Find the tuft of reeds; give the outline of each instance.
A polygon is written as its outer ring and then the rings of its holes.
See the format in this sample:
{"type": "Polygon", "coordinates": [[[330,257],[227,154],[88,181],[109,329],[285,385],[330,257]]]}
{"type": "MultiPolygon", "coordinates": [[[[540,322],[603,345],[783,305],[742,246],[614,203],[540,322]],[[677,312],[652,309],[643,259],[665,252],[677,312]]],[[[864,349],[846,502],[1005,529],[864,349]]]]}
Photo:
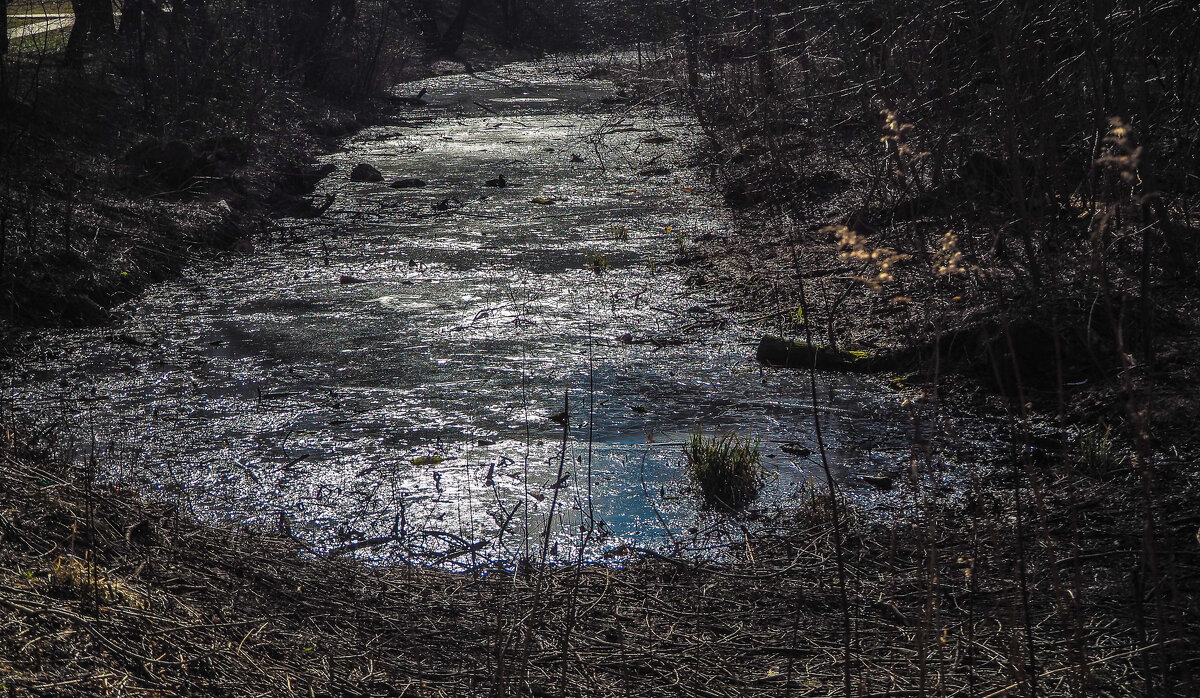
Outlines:
{"type": "Polygon", "coordinates": [[[1110,475],[1114,470],[1127,465],[1127,459],[1114,440],[1111,427],[1098,425],[1094,427],[1077,427],[1072,429],[1075,447],[1074,459],[1078,470],[1083,474],[1102,477],[1110,475]]]}
{"type": "Polygon", "coordinates": [[[761,464],[759,449],[760,439],[748,437],[743,439],[733,434],[715,434],[710,439],[698,428],[684,445],[688,476],[699,488],[706,501],[711,505],[729,509],[739,509],[754,500],[758,495],[765,481],[765,474],[761,464]]]}

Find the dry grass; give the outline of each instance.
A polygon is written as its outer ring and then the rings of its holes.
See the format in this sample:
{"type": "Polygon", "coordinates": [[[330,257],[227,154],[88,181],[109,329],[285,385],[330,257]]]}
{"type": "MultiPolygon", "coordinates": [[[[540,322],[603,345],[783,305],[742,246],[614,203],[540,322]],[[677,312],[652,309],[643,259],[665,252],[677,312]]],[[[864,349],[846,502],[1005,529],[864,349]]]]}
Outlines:
{"type": "MultiPolygon", "coordinates": [[[[608,565],[594,564],[469,575],[409,567],[374,568],[351,560],[312,558],[295,540],[272,532],[198,526],[169,505],[147,502],[120,490],[97,488],[93,495],[40,454],[4,449],[0,493],[0,685],[20,696],[153,692],[159,695],[410,695],[767,696],[839,693],[841,675],[839,603],[827,508],[817,496],[793,518],[776,520],[772,532],[731,543],[721,563],[636,554],[608,565]]],[[[1045,493],[1046,519],[1021,531],[1012,520],[1016,504],[1011,475],[997,470],[992,481],[976,485],[965,508],[949,506],[934,489],[905,491],[920,513],[912,520],[859,519],[845,537],[856,690],[863,695],[987,695],[999,691],[1023,695],[1036,674],[1041,695],[1123,696],[1143,691],[1147,667],[1166,657],[1176,677],[1186,668],[1196,625],[1186,626],[1181,637],[1137,626],[1126,575],[1138,554],[1137,505],[1100,480],[1078,480],[1070,492],[1045,493]],[[1023,603],[1014,545],[1025,540],[1028,603],[1023,603]],[[1067,517],[1076,517],[1078,537],[1068,536],[1067,517]]],[[[1182,599],[1196,599],[1198,571],[1195,554],[1175,556],[1182,599]]],[[[1183,552],[1173,529],[1163,533],[1183,552]]]]}

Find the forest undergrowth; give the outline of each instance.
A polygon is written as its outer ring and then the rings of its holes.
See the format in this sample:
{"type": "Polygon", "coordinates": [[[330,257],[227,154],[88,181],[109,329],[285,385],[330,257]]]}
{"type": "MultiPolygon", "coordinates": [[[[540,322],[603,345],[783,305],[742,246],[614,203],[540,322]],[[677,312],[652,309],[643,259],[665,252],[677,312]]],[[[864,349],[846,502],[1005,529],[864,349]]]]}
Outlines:
{"type": "MultiPolygon", "coordinates": [[[[939,595],[956,575],[979,581],[971,566],[985,556],[963,553],[964,540],[1008,566],[1010,667],[1023,677],[1007,690],[967,686],[966,695],[1117,694],[1195,695],[1196,560],[1200,523],[1191,511],[1198,449],[1194,395],[1198,374],[1197,277],[1197,112],[1196,15],[1181,3],[944,3],[870,2],[847,6],[692,2],[683,16],[674,63],[665,67],[696,110],[709,141],[708,162],[732,206],[743,211],[740,236],[713,243],[695,281],[727,288],[767,332],[825,347],[912,358],[911,373],[893,379],[918,423],[911,466],[914,509],[904,524],[927,566],[912,639],[916,658],[962,639],[971,622],[1005,625],[995,613],[960,607],[974,620],[956,628],[931,620],[948,605],[939,595]],[[963,503],[922,498],[920,482],[958,448],[947,416],[966,412],[1006,415],[1010,442],[996,445],[999,469],[963,503]],[[1105,686],[1089,673],[1104,644],[1088,627],[1124,628],[1137,685],[1105,686]],[[982,502],[996,528],[965,527],[982,502]],[[1052,656],[1073,666],[1045,672],[1052,656]],[[938,565],[951,559],[962,567],[949,572],[938,565]]],[[[845,618],[843,692],[868,694],[853,637],[861,623],[845,618]]],[[[933,672],[916,666],[920,695],[941,693],[929,679],[975,672],[961,656],[933,672]]],[[[861,580],[846,578],[847,595],[860,592],[861,580]]],[[[950,457],[961,467],[976,472],[971,459],[950,457]]]]}
{"type": "MultiPolygon", "coordinates": [[[[922,361],[891,382],[904,396],[914,443],[891,510],[863,515],[830,476],[786,517],[729,545],[721,562],[632,551],[601,564],[532,565],[455,574],[410,565],[382,568],[313,555],[286,532],[198,524],[173,506],[97,480],[86,458],[64,458],[54,434],[5,418],[0,457],[0,685],[12,695],[771,695],[1070,696],[1195,695],[1200,561],[1194,389],[1197,384],[1196,182],[1196,14],[1181,3],[861,3],[854,6],[692,2],[656,8],[671,49],[658,74],[695,108],[711,148],[703,158],[743,216],[742,232],[697,266],[694,283],[719,284],[768,332],[815,344],[873,352],[917,347],[922,361]],[[946,416],[973,410],[1005,415],[1011,437],[986,455],[967,448],[946,416]],[[930,477],[946,467],[969,473],[964,491],[948,491],[930,477]]],[[[288,131],[242,112],[156,131],[141,124],[130,137],[96,137],[112,120],[75,121],[71,129],[9,132],[6,152],[52,148],[69,139],[95,160],[15,172],[5,181],[4,256],[9,317],[45,317],[27,300],[50,289],[82,306],[53,320],[95,320],[111,298],[93,295],[95,254],[162,254],[161,229],[142,226],[154,214],[195,221],[197,231],[227,230],[227,245],[252,239],[218,190],[236,179],[194,171],[166,192],[175,162],[165,145],[181,141],[210,168],[241,157],[228,133],[288,131]],[[101,174],[148,192],[133,204],[82,193],[101,174]],[[149,133],[160,148],[137,177],[118,162],[149,133]],[[164,201],[199,212],[159,214],[164,201]],[[106,234],[123,243],[89,248],[106,234]]],[[[137,93],[133,78],[94,80],[61,72],[49,102],[79,98],[91,108],[137,93]]],[[[351,113],[337,109],[314,122],[318,134],[344,133],[351,113]]],[[[29,100],[5,101],[10,128],[38,117],[29,100]]],[[[162,98],[139,116],[194,108],[162,98]]],[[[122,280],[143,266],[106,261],[122,280]]],[[[288,189],[283,206],[305,193],[288,189]]]]}

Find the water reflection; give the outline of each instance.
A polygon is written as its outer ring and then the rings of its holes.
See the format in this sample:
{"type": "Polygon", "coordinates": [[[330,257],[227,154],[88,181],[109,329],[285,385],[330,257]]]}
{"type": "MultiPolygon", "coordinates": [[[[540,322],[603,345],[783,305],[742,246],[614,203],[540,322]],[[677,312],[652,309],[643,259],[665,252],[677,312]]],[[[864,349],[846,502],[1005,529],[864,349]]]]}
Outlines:
{"type": "MultiPolygon", "coordinates": [[[[567,555],[584,539],[595,556],[627,544],[652,547],[697,546],[732,529],[726,516],[703,511],[681,480],[681,443],[696,425],[761,435],[772,476],[757,511],[784,510],[804,492],[814,467],[810,406],[806,383],[799,374],[761,370],[751,358],[757,334],[728,317],[720,297],[683,285],[683,272],[670,263],[682,239],[727,233],[730,223],[710,192],[681,163],[698,131],[692,122],[666,108],[605,107],[612,85],[572,79],[542,64],[426,81],[433,104],[413,125],[369,129],[327,160],[339,166],[322,190],[337,199],[323,220],[292,222],[257,254],[202,265],[132,304],[121,327],[43,336],[31,350],[41,367],[17,386],[18,400],[83,423],[116,476],[162,491],[200,514],[287,527],[316,547],[380,555],[425,551],[438,563],[470,565],[485,557],[567,555]],[[357,162],[369,162],[386,174],[382,184],[352,184],[345,175],[357,162]],[[387,181],[420,176],[429,186],[396,191],[387,181]],[[502,189],[483,186],[500,173],[511,183],[502,189]],[[638,175],[650,166],[667,169],[666,175],[638,175]]],[[[906,419],[878,378],[822,376],[821,409],[839,473],[902,466],[907,458],[906,419]]]]}

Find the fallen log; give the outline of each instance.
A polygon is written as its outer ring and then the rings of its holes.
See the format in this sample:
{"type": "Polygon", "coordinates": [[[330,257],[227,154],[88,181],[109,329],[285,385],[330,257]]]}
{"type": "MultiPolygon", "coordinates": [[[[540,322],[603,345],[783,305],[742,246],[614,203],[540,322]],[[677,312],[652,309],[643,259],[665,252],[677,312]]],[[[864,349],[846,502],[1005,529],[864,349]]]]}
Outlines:
{"type": "Polygon", "coordinates": [[[756,360],[768,366],[792,368],[812,368],[817,370],[863,372],[894,371],[910,368],[917,358],[910,352],[901,352],[886,354],[876,354],[864,351],[843,350],[767,335],[761,339],[756,352],[756,360]]]}

